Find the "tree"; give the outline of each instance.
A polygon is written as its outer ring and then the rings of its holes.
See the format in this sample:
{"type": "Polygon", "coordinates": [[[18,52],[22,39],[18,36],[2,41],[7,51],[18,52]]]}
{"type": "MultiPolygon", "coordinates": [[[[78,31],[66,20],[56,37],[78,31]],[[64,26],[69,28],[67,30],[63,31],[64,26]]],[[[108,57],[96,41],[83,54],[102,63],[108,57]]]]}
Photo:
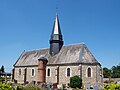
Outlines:
{"type": "Polygon", "coordinates": [[[105,67],[103,68],[103,72],[104,78],[110,78],[108,77],[116,78],[120,78],[120,64],[116,66],[114,66],[110,69],[109,69],[105,67]]]}
{"type": "Polygon", "coordinates": [[[116,66],[114,66],[111,68],[112,74],[112,78],[120,78],[120,65],[116,66]]]}
{"type": "Polygon", "coordinates": [[[4,66],[2,64],[1,71],[2,73],[6,71],[4,71],[4,66]]]}
{"type": "Polygon", "coordinates": [[[108,78],[111,77],[111,70],[105,67],[104,66],[103,71],[104,78],[108,78]]]}
{"type": "Polygon", "coordinates": [[[75,88],[81,88],[82,84],[82,79],[78,76],[74,76],[70,78],[70,87],[75,88]]]}

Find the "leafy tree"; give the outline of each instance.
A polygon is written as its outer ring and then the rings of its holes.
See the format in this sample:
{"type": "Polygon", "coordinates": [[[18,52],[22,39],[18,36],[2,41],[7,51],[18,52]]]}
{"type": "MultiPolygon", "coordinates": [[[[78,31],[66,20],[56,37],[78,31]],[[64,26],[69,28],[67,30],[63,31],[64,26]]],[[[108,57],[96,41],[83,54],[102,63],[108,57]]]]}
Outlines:
{"type": "Polygon", "coordinates": [[[104,78],[108,78],[111,77],[111,70],[105,67],[104,66],[103,71],[104,78]]]}
{"type": "Polygon", "coordinates": [[[0,76],[1,74],[1,68],[0,70],[0,76]]]}
{"type": "Polygon", "coordinates": [[[2,73],[6,71],[4,71],[4,66],[2,64],[1,71],[2,73]]]}
{"type": "Polygon", "coordinates": [[[120,64],[116,66],[114,66],[110,69],[109,69],[105,67],[103,68],[103,72],[104,78],[110,78],[108,77],[116,78],[120,78],[120,64]]]}
{"type": "Polygon", "coordinates": [[[116,66],[113,66],[111,69],[112,73],[112,77],[115,78],[120,78],[120,65],[116,66]]]}
{"type": "Polygon", "coordinates": [[[81,88],[82,84],[82,79],[78,76],[74,76],[70,78],[70,87],[75,88],[81,88]]]}

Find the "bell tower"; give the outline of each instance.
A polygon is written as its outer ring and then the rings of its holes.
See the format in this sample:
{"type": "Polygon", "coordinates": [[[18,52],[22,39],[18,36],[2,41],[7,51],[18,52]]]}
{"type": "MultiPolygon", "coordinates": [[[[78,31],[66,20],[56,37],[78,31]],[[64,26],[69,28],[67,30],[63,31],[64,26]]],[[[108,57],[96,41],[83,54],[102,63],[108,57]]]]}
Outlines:
{"type": "Polygon", "coordinates": [[[59,21],[58,16],[57,14],[54,22],[54,23],[52,32],[50,40],[50,55],[53,56],[58,53],[59,53],[59,52],[61,49],[63,45],[63,40],[61,31],[59,21]]]}

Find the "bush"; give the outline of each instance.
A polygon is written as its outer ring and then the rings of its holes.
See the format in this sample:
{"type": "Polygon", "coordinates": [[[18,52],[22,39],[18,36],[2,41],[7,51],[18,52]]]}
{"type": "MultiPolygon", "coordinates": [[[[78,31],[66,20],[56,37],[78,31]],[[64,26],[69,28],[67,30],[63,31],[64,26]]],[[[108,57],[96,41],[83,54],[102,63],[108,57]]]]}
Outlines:
{"type": "Polygon", "coordinates": [[[0,82],[2,82],[6,79],[4,77],[0,77],[0,82]]]}
{"type": "Polygon", "coordinates": [[[19,84],[13,87],[11,83],[0,83],[0,90],[45,90],[45,89],[40,87],[36,85],[24,85],[26,86],[19,84]]]}
{"type": "Polygon", "coordinates": [[[0,90],[15,90],[15,88],[10,85],[12,84],[6,83],[0,83],[0,90]]]}
{"type": "Polygon", "coordinates": [[[24,90],[24,89],[23,85],[18,84],[16,87],[16,90],[24,90]]]}
{"type": "Polygon", "coordinates": [[[66,88],[66,84],[62,84],[63,89],[65,89],[66,88]]]}
{"type": "Polygon", "coordinates": [[[73,88],[81,88],[82,84],[82,79],[78,76],[74,76],[70,78],[70,87],[73,88]]]}
{"type": "Polygon", "coordinates": [[[23,90],[44,90],[42,88],[36,85],[26,85],[23,90]]]}
{"type": "Polygon", "coordinates": [[[109,84],[105,84],[103,90],[120,90],[120,84],[118,84],[113,82],[109,84]]]}

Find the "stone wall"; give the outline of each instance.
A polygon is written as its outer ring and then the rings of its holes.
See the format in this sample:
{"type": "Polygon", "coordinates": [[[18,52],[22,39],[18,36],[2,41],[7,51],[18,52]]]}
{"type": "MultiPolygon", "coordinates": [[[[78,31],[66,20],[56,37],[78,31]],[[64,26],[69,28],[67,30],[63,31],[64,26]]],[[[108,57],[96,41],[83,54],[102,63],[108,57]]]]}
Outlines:
{"type": "Polygon", "coordinates": [[[120,81],[120,78],[103,78],[103,82],[105,83],[114,82],[112,81],[116,82],[120,81]]]}
{"type": "MultiPolygon", "coordinates": [[[[27,72],[26,81],[30,82],[35,81],[37,81],[38,76],[37,78],[38,74],[37,76],[38,72],[38,67],[27,67],[26,70],[27,68],[27,72]],[[33,77],[32,75],[32,69],[34,69],[34,73],[35,72],[33,77]]],[[[25,67],[18,67],[20,68],[15,68],[15,78],[13,79],[17,80],[18,83],[24,83],[24,79],[25,71],[25,67]],[[21,69],[21,75],[19,75],[19,69],[21,69]]]]}
{"type": "MultiPolygon", "coordinates": [[[[100,75],[101,71],[101,67],[98,65],[70,65],[68,66],[69,65],[65,66],[48,66],[46,68],[46,82],[57,83],[57,81],[59,84],[65,84],[70,83],[70,78],[71,76],[72,78],[72,76],[79,75],[77,76],[82,76],[83,85],[86,86],[84,85],[89,84],[93,85],[97,83],[96,82],[99,84],[103,83],[102,82],[102,77],[100,75]],[[91,77],[88,77],[87,74],[87,70],[90,66],[92,73],[91,77]],[[67,68],[70,68],[71,73],[70,73],[70,77],[66,75],[68,74],[67,73],[67,68]],[[58,74],[56,73],[58,73],[57,70],[58,67],[59,67],[59,78],[56,78],[58,77],[57,76],[58,74]],[[48,69],[50,69],[50,76],[47,75],[48,73],[48,69]],[[59,82],[58,82],[58,79],[59,79],[59,82]]],[[[35,81],[37,82],[38,78],[38,67],[26,67],[27,71],[26,81],[30,82],[35,81]],[[36,70],[35,71],[35,75],[33,77],[31,74],[32,69],[36,70]]],[[[17,68],[16,66],[15,71],[15,79],[18,80],[18,83],[24,83],[24,73],[25,67],[23,67],[17,68]],[[21,69],[21,75],[19,75],[19,69],[21,69]]]]}
{"type": "Polygon", "coordinates": [[[24,68],[15,68],[14,78],[15,76],[14,80],[17,80],[18,83],[23,83],[24,81],[24,75],[23,77],[24,73],[24,68]],[[21,69],[21,75],[19,75],[19,69],[21,69]]]}
{"type": "Polygon", "coordinates": [[[56,72],[57,66],[47,66],[46,69],[46,82],[57,83],[56,72]],[[50,76],[47,76],[48,72],[48,69],[50,69],[50,76]]]}
{"type": "Polygon", "coordinates": [[[84,85],[89,84],[95,84],[96,82],[96,66],[94,66],[82,65],[82,77],[83,83],[84,85]],[[87,74],[87,70],[90,66],[92,72],[91,77],[88,77],[87,74]]]}
{"type": "Polygon", "coordinates": [[[97,65],[82,65],[82,75],[83,85],[88,85],[86,84],[95,85],[96,83],[101,84],[102,84],[102,77],[100,75],[101,71],[100,73],[100,67],[97,65]],[[91,73],[92,71],[91,77],[88,77],[87,74],[87,69],[90,68],[91,68],[91,73]]]}
{"type": "MultiPolygon", "coordinates": [[[[78,66],[59,66],[59,84],[63,84],[70,83],[70,78],[71,77],[73,76],[76,75],[80,75],[80,71],[78,70],[78,66]],[[67,68],[70,68],[71,74],[70,72],[70,77],[67,76],[67,68]]],[[[58,66],[47,66],[46,71],[46,81],[48,82],[57,83],[57,70],[58,66]],[[49,77],[48,75],[47,77],[47,69],[49,68],[51,72],[49,77]]]]}
{"type": "Polygon", "coordinates": [[[70,83],[70,77],[74,76],[76,75],[80,75],[80,71],[78,70],[78,66],[61,66],[60,69],[60,78],[59,76],[60,82],[58,83],[63,84],[70,83]],[[67,75],[67,68],[70,68],[71,73],[70,71],[70,76],[69,78],[67,75]]]}
{"type": "Polygon", "coordinates": [[[28,67],[27,70],[27,81],[32,82],[32,81],[36,81],[37,83],[38,75],[38,67],[28,67]],[[35,75],[34,76],[30,75],[32,74],[31,71],[33,68],[35,71],[35,75]]]}

